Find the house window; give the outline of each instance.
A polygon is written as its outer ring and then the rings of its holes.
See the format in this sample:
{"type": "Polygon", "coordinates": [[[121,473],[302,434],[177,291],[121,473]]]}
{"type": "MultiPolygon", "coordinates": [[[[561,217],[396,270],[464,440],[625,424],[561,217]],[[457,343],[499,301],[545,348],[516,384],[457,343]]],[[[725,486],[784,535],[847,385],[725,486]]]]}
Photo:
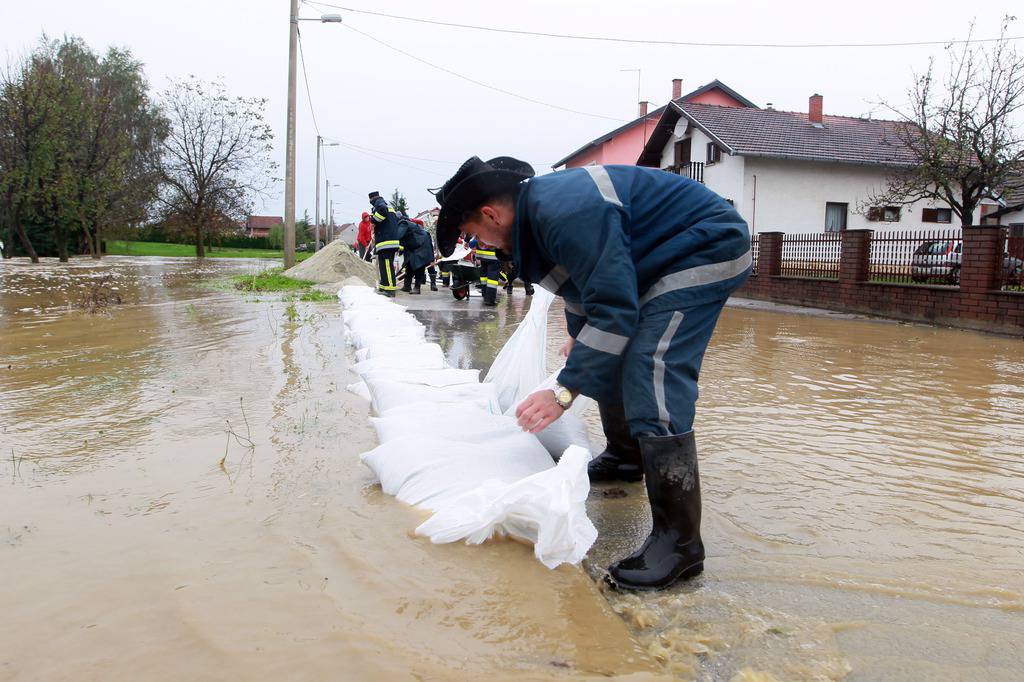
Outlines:
{"type": "Polygon", "coordinates": [[[952,210],[948,208],[926,208],[922,210],[922,221],[928,223],[943,223],[948,224],[952,222],[952,210]]]}
{"type": "Polygon", "coordinates": [[[847,226],[848,203],[826,202],[825,223],[824,228],[826,232],[837,232],[845,230],[847,226]]]}
{"type": "Polygon", "coordinates": [[[899,222],[901,217],[901,208],[892,206],[878,206],[869,208],[866,216],[868,221],[877,222],[899,222]]]}
{"type": "Polygon", "coordinates": [[[721,161],[721,149],[714,142],[708,142],[706,148],[706,164],[712,164],[721,161]]]}
{"type": "Polygon", "coordinates": [[[674,151],[674,165],[678,167],[685,164],[689,164],[691,160],[691,139],[689,138],[675,142],[674,151]]]}
{"type": "Polygon", "coordinates": [[[1014,238],[1024,238],[1024,223],[1014,223],[1008,226],[1008,236],[1014,238]]]}

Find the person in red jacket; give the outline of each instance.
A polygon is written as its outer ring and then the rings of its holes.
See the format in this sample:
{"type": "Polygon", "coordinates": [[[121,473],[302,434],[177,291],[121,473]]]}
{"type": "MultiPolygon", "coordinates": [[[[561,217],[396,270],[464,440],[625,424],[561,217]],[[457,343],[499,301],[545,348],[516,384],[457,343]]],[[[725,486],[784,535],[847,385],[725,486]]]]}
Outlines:
{"type": "Polygon", "coordinates": [[[361,221],[358,228],[356,245],[356,249],[360,257],[365,260],[367,252],[373,239],[372,223],[368,212],[363,212],[361,221]]]}

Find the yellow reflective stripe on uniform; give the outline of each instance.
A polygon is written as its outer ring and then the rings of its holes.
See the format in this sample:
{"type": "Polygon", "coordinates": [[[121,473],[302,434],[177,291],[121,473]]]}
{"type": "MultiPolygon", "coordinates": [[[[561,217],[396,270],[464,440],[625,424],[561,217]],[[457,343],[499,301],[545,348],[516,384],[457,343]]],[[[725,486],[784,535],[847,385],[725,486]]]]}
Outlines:
{"type": "Polygon", "coordinates": [[[387,282],[389,287],[394,287],[394,282],[391,270],[391,264],[389,261],[385,261],[385,267],[387,278],[387,282]]]}
{"type": "Polygon", "coordinates": [[[477,256],[488,257],[496,257],[496,251],[480,250],[479,248],[476,252],[477,256]]]}
{"type": "Polygon", "coordinates": [[[400,240],[390,240],[388,241],[380,242],[375,246],[379,250],[383,248],[391,248],[400,246],[400,240]]]}
{"type": "Polygon", "coordinates": [[[376,211],[372,214],[372,217],[377,219],[378,220],[383,220],[387,217],[383,215],[376,211]]]}

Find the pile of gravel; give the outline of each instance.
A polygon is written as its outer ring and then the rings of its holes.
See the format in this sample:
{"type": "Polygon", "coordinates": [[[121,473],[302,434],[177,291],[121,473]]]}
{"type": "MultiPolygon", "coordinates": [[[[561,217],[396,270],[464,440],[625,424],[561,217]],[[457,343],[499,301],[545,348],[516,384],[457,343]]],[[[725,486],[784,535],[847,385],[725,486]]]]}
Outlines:
{"type": "Polygon", "coordinates": [[[286,276],[324,284],[341,282],[351,277],[356,277],[368,286],[375,286],[377,279],[376,267],[372,263],[361,260],[352,250],[350,245],[341,240],[334,240],[308,259],[285,271],[286,276]]]}

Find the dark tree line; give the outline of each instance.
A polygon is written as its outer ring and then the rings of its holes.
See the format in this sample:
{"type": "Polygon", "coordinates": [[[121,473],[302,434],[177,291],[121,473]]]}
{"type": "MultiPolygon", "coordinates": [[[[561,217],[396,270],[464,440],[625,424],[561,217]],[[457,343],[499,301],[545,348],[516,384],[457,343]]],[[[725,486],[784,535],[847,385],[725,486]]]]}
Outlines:
{"type": "Polygon", "coordinates": [[[264,101],[229,97],[220,84],[204,84],[192,78],[175,84],[154,100],[141,63],[125,50],[112,48],[100,56],[79,39],[50,40],[44,37],[30,54],[0,72],[0,235],[5,259],[19,252],[37,262],[40,255],[58,255],[63,262],[76,252],[102,257],[102,240],[109,234],[123,235],[155,221],[196,236],[197,256],[203,256],[203,242],[210,234],[233,229],[250,209],[253,197],[269,191],[273,183],[272,136],[263,119],[264,101]]]}

